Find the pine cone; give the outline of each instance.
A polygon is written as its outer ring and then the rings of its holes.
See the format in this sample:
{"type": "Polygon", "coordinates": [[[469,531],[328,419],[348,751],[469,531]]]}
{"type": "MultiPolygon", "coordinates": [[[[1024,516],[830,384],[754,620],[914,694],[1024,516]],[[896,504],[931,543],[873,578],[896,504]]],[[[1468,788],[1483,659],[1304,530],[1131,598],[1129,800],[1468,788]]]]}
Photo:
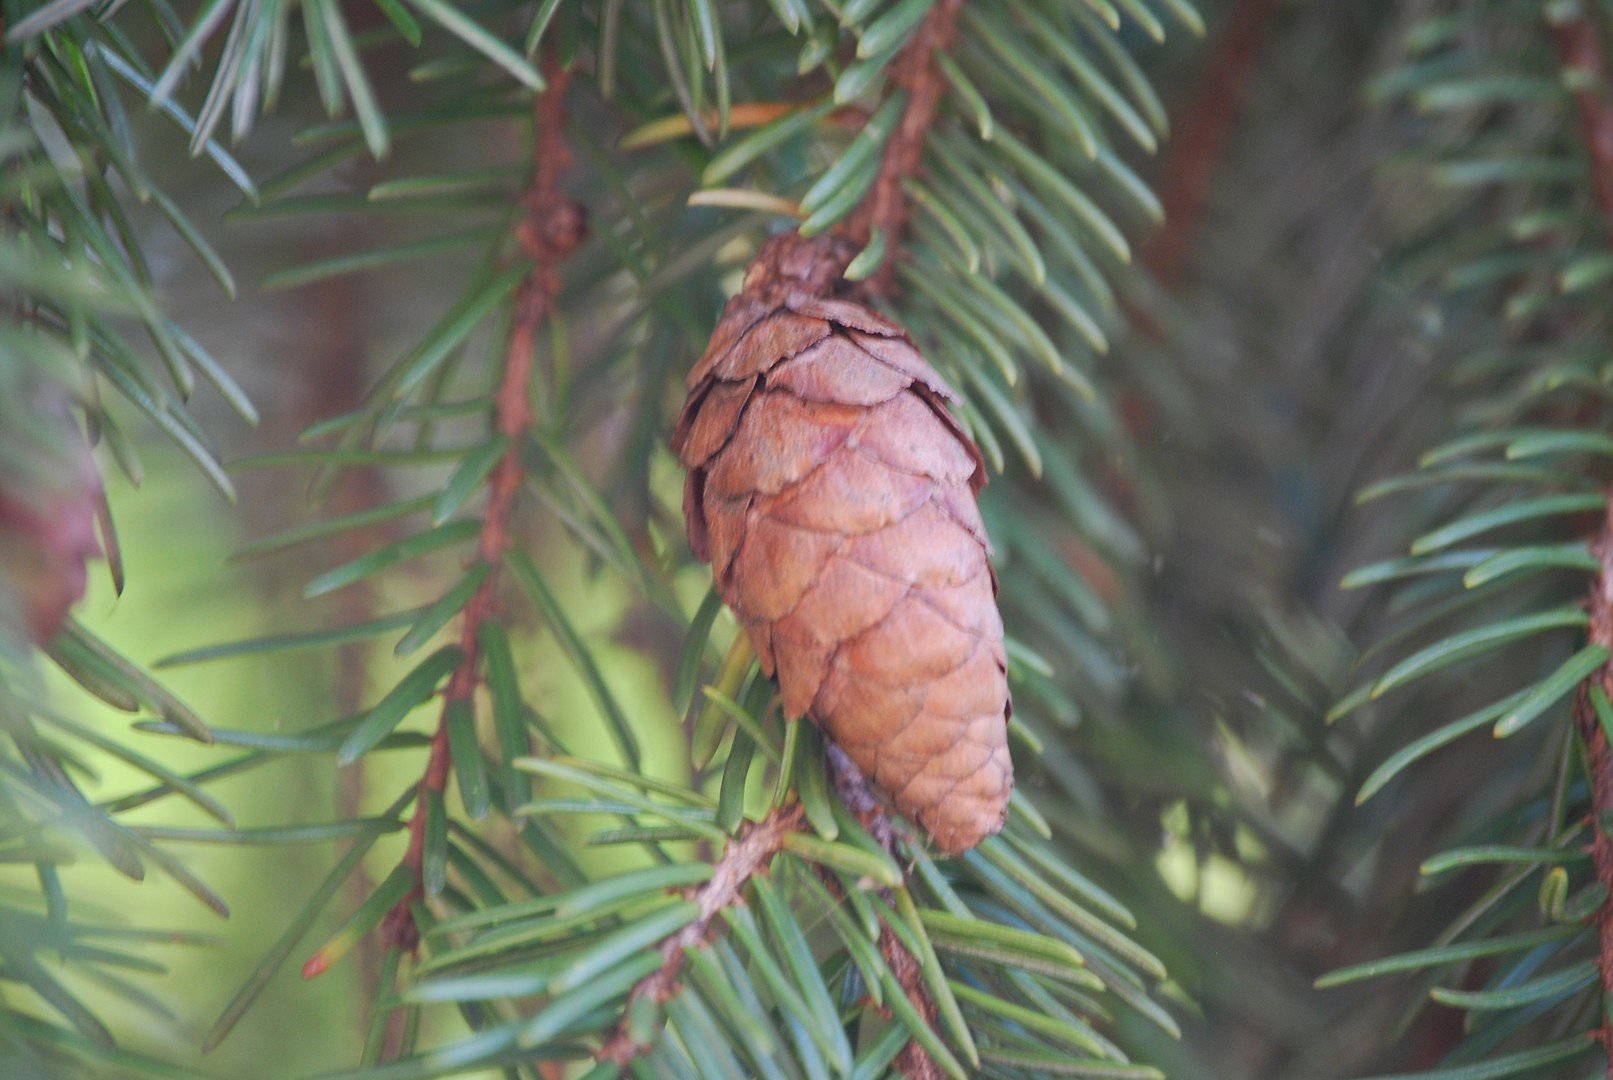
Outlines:
{"type": "Polygon", "coordinates": [[[787,718],[810,716],[899,811],[920,825],[945,854],[962,853],[1001,828],[1013,782],[1005,728],[1011,712],[1001,623],[987,539],[974,497],[986,478],[977,447],[945,408],[955,397],[901,329],[856,303],[827,295],[845,262],[831,241],[808,241],[790,233],[765,246],[688,379],[690,392],[672,443],[687,471],[685,509],[691,546],[700,559],[711,562],[718,590],[744,626],[768,675],[777,677],[787,718]]]}
{"type": "Polygon", "coordinates": [[[0,621],[18,622],[34,642],[44,644],[61,629],[71,608],[84,596],[87,578],[86,560],[101,554],[94,525],[102,497],[101,482],[90,453],[64,413],[64,425],[70,432],[67,452],[71,458],[47,486],[18,476],[0,475],[0,621]]]}

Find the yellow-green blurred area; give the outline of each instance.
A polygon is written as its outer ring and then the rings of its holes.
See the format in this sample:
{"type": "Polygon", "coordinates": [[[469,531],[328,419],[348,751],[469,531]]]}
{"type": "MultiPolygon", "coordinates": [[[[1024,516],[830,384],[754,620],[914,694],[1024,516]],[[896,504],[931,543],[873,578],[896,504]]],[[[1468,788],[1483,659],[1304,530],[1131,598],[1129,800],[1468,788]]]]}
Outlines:
{"type": "MultiPolygon", "coordinates": [[[[77,987],[134,1048],[192,1062],[216,1011],[279,936],[348,841],[288,844],[177,843],[170,848],[232,908],[222,920],[155,868],[139,884],[122,878],[86,849],[64,874],[79,918],[99,908],[105,919],[148,927],[204,928],[222,939],[217,948],[155,948],[151,956],[169,969],[164,975],[131,974],[177,1013],[136,1017],[120,999],[88,985],[77,987]]],[[[127,591],[116,599],[104,572],[96,573],[81,609],[82,621],[135,661],[148,663],[193,646],[253,637],[298,625],[300,579],[311,568],[305,555],[248,575],[225,564],[242,537],[240,517],[197,481],[185,462],[153,442],[143,488],[114,487],[111,497],[127,562],[127,591]]],[[[360,1012],[371,990],[355,956],[309,983],[297,977],[298,966],[361,897],[349,887],[314,926],[236,1031],[205,1059],[205,1071],[223,1077],[285,1077],[309,1074],[355,1058],[365,1025],[360,1012]]],[[[161,671],[159,676],[212,724],[253,732],[299,732],[331,720],[337,669],[328,647],[231,659],[161,671]]],[[[665,742],[678,737],[663,673],[655,657],[610,641],[627,606],[626,589],[608,575],[584,571],[581,555],[553,533],[540,556],[576,625],[610,675],[610,687],[639,727],[650,769],[676,767],[683,754],[665,752],[665,742]]],[[[336,815],[336,785],[361,782],[365,811],[378,812],[420,776],[421,750],[366,757],[359,778],[335,774],[331,754],[290,756],[206,786],[241,826],[325,823],[336,815]]],[[[555,646],[518,616],[516,646],[530,699],[579,753],[610,758],[613,749],[593,700],[555,646]]],[[[178,772],[195,772],[241,753],[128,730],[131,717],[92,701],[60,677],[60,707],[178,772]]],[[[376,609],[406,608],[432,599],[456,572],[450,555],[387,578],[376,609]]],[[[126,824],[219,828],[219,822],[175,795],[126,815],[126,824]]],[[[88,795],[106,799],[149,787],[152,778],[99,753],[88,795]]],[[[365,647],[367,705],[388,688],[407,667],[389,654],[394,635],[365,647]]],[[[372,881],[384,877],[402,853],[402,836],[379,842],[364,867],[372,881]]],[[[427,731],[437,718],[428,703],[406,724],[427,731]]],[[[604,851],[600,865],[623,858],[604,851]]]]}
{"type": "MultiPolygon", "coordinates": [[[[122,1045],[219,1076],[275,1078],[315,1074],[356,1060],[367,1028],[378,936],[371,934],[330,971],[304,982],[297,970],[403,854],[403,835],[395,832],[377,843],[356,875],[316,919],[241,1023],[205,1058],[198,1049],[218,1014],[298,914],[351,840],[258,844],[175,841],[162,844],[230,907],[224,920],[155,866],[137,883],[115,872],[86,844],[62,874],[76,920],[216,934],[217,945],[157,945],[139,955],[162,965],[164,972],[130,971],[125,978],[151,994],[154,1008],[146,1013],[65,965],[58,974],[115,1031],[122,1045]]],[[[201,646],[334,626],[366,608],[376,614],[419,607],[438,597],[462,572],[458,554],[432,555],[353,589],[362,594],[309,601],[300,596],[307,577],[342,560],[329,541],[307,544],[279,557],[240,565],[229,558],[251,535],[250,518],[282,516],[279,526],[315,511],[306,505],[306,473],[278,485],[247,485],[244,499],[284,498],[277,515],[229,507],[172,448],[153,438],[141,446],[147,473],[139,490],[111,475],[109,496],[126,562],[127,588],[116,597],[104,565],[96,564],[78,618],[123,654],[145,666],[201,646]]],[[[644,607],[622,580],[596,563],[561,527],[539,525],[519,539],[540,566],[636,730],[648,774],[678,780],[686,761],[681,724],[669,701],[670,668],[679,640],[670,620],[653,621],[636,644],[621,641],[644,607]]],[[[399,660],[391,650],[402,629],[343,649],[362,670],[357,686],[342,686],[338,648],[306,647],[157,668],[156,675],[213,726],[256,733],[293,734],[337,719],[338,701],[357,690],[356,708],[371,705],[425,653],[399,660]]],[[[375,815],[419,781],[426,752],[418,748],[371,755],[339,771],[331,754],[287,754],[204,786],[243,829],[325,823],[347,812],[375,815]],[[359,794],[356,807],[342,805],[341,790],[359,794]]],[[[573,753],[609,761],[618,757],[594,695],[515,588],[505,587],[504,610],[527,701],[573,753]]],[[[131,728],[134,717],[96,702],[58,672],[51,688],[60,710],[177,773],[188,774],[242,757],[244,751],[131,728]]],[[[152,787],[153,778],[105,753],[83,748],[89,798],[111,800],[152,787]]],[[[127,826],[180,826],[221,832],[221,822],[172,792],[120,817],[127,826]]],[[[580,858],[600,871],[642,861],[633,848],[579,846],[580,858]]],[[[690,569],[677,584],[690,611],[707,590],[704,572],[690,569]]],[[[435,698],[414,712],[401,728],[429,733],[438,720],[435,698]]],[[[433,1010],[421,1042],[459,1027],[451,1010],[433,1010]]],[[[580,837],[611,823],[591,814],[561,820],[580,837]]],[[[32,888],[31,871],[13,870],[19,890],[32,888]]],[[[508,838],[495,825],[489,838],[509,850],[508,838]]],[[[423,472],[408,482],[427,485],[442,479],[423,472]]]]}

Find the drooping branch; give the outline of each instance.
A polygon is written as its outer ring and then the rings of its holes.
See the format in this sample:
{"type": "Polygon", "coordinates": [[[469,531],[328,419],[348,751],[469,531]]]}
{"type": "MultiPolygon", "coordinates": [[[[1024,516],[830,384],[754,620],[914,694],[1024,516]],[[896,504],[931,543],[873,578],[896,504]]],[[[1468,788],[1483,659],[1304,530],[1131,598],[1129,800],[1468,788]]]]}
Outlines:
{"type": "MultiPolygon", "coordinates": [[[[878,271],[860,285],[860,292],[875,296],[888,293],[911,209],[905,186],[919,171],[929,129],[933,126],[947,83],[937,59],[954,41],[963,0],[937,0],[889,70],[893,87],[907,95],[901,117],[885,145],[873,185],[835,234],[801,242],[777,240],[752,264],[751,275],[786,277],[824,293],[840,276],[851,257],[877,233],[884,239],[886,255],[878,271]]],[[[674,994],[686,947],[705,941],[714,912],[739,900],[745,880],[732,881],[734,867],[764,869],[786,833],[806,827],[798,805],[774,811],[726,852],[713,878],[699,893],[702,917],[663,944],[663,965],[632,990],[632,997],[661,1001],[674,994]],[[767,851],[758,863],[746,843],[767,851]],[[708,900],[724,898],[722,905],[708,910],[708,900]]],[[[894,853],[894,835],[885,809],[849,758],[832,742],[827,743],[831,777],[839,797],[868,832],[894,853]]],[[[933,1028],[937,1026],[937,1007],[923,983],[919,965],[890,927],[881,925],[880,951],[918,1015],[933,1028]]],[[[916,1039],[909,1039],[893,1064],[900,1075],[916,1080],[931,1080],[944,1074],[916,1039]]],[[[600,1056],[623,1067],[642,1050],[626,1031],[625,1021],[606,1042],[600,1056]]],[[[819,875],[834,896],[843,889],[836,875],[823,869],[819,875]]]]}
{"type": "Polygon", "coordinates": [[[544,63],[546,87],[534,101],[533,173],[522,198],[523,213],[515,238],[532,267],[515,292],[501,378],[493,399],[494,428],[509,441],[507,449],[491,473],[476,555],[489,571],[460,614],[460,661],[449,677],[443,696],[443,708],[430,748],[408,834],[408,844],[403,861],[415,880],[411,890],[388,914],[382,927],[386,942],[393,947],[413,949],[419,940],[411,905],[424,895],[423,873],[428,814],[446,788],[451,765],[447,719],[451,709],[471,702],[477,690],[481,627],[496,612],[498,572],[510,541],[510,522],[523,475],[520,447],[532,424],[529,393],[536,336],[553,307],[560,288],[559,266],[585,238],[586,220],[582,207],[564,193],[560,184],[571,156],[565,141],[564,98],[570,74],[550,52],[544,63]]]}
{"type": "Polygon", "coordinates": [[[953,44],[963,0],[936,0],[901,54],[890,64],[891,85],[908,95],[901,118],[885,145],[880,165],[870,191],[845,222],[844,231],[861,247],[877,229],[885,239],[887,255],[880,270],[864,284],[864,289],[875,295],[888,291],[899,245],[910,213],[910,203],[904,186],[918,171],[928,132],[934,123],[947,83],[936,58],[953,44]]]}
{"type": "Polygon", "coordinates": [[[638,999],[662,1004],[677,994],[679,977],[684,967],[687,950],[703,946],[708,941],[722,912],[738,903],[746,886],[755,876],[766,871],[774,855],[781,851],[786,835],[802,830],[805,815],[799,803],[774,809],[758,823],[748,824],[730,841],[715,865],[711,878],[686,894],[699,905],[699,914],[690,924],[661,942],[662,965],[635,985],[624,1008],[624,1019],[605,1040],[597,1058],[624,1068],[636,1057],[650,1048],[635,1041],[625,1019],[638,999]]]}

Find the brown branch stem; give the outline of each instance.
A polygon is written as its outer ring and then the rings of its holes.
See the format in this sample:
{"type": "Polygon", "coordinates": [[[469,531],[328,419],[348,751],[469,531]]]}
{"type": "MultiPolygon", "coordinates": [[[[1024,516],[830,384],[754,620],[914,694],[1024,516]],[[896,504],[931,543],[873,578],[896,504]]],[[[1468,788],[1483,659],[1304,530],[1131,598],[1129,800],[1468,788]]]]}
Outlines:
{"type": "Polygon", "coordinates": [[[1175,285],[1188,258],[1213,182],[1238,126],[1248,88],[1264,54],[1264,44],[1272,20],[1279,8],[1275,0],[1238,0],[1212,52],[1203,59],[1201,75],[1192,87],[1183,114],[1160,166],[1159,188],[1165,224],[1155,233],[1143,253],[1143,262],[1166,287],[1175,285]]]}
{"type": "Polygon", "coordinates": [[[863,247],[877,229],[886,242],[886,257],[879,271],[862,285],[869,294],[887,294],[911,208],[904,184],[918,173],[927,135],[934,123],[947,82],[936,58],[953,44],[963,0],[936,0],[903,50],[889,66],[892,86],[908,95],[899,123],[885,144],[878,172],[868,193],[846,221],[842,231],[863,247]]]}
{"type": "MultiPolygon", "coordinates": [[[[877,229],[885,243],[885,257],[879,269],[861,285],[861,291],[870,296],[888,295],[912,207],[905,184],[919,173],[927,136],[934,123],[948,83],[937,59],[953,46],[964,0],[936,0],[890,70],[893,87],[907,94],[901,118],[885,145],[873,186],[839,230],[858,247],[866,245],[877,229]]],[[[827,744],[830,772],[839,797],[869,833],[894,854],[894,836],[885,810],[850,759],[832,743],[827,744]]],[[[932,1029],[937,1027],[938,1010],[923,982],[919,964],[889,927],[882,924],[879,945],[884,958],[918,1014],[932,1029]]],[[[916,1039],[909,1039],[894,1062],[897,1073],[912,1080],[931,1080],[945,1075],[916,1039]]],[[[838,882],[832,874],[821,875],[832,891],[838,891],[838,882]]]]}
{"type": "MultiPolygon", "coordinates": [[[[1597,880],[1613,893],[1613,842],[1603,821],[1603,815],[1613,811],[1613,753],[1589,695],[1593,684],[1613,698],[1613,663],[1609,663],[1580,687],[1574,709],[1575,721],[1584,744],[1592,809],[1592,860],[1597,880]]],[[[1607,517],[1595,547],[1601,566],[1589,596],[1589,641],[1613,651],[1613,497],[1610,497],[1607,517]]],[[[1613,994],[1613,903],[1604,903],[1594,918],[1598,941],[1599,974],[1604,994],[1613,994]]],[[[1598,1036],[1610,1054],[1607,1076],[1613,1080],[1613,1025],[1604,1015],[1598,1036]]]]}
{"type": "MultiPolygon", "coordinates": [[[[677,994],[687,951],[709,942],[721,912],[742,902],[744,888],[753,877],[767,871],[773,857],[782,849],[787,835],[807,829],[804,811],[797,802],[775,808],[758,823],[747,823],[720,855],[707,882],[683,894],[699,904],[699,915],[686,927],[661,942],[662,964],[631,989],[620,1021],[604,1041],[596,1059],[615,1064],[624,1073],[631,1061],[651,1048],[633,1038],[626,1019],[637,1000],[665,1003],[677,994]]],[[[827,746],[830,775],[839,798],[868,833],[895,855],[895,832],[884,809],[852,762],[831,742],[827,746]]],[[[938,1008],[924,983],[919,963],[889,926],[882,925],[878,944],[883,956],[915,1010],[934,1029],[938,1024],[938,1008]]],[[[945,1074],[917,1041],[910,1038],[893,1062],[897,1072],[910,1080],[938,1080],[945,1074]]],[[[843,899],[843,887],[837,875],[820,866],[819,877],[834,897],[843,899]]]]}
{"type": "Polygon", "coordinates": [[[687,950],[706,944],[722,911],[738,903],[746,885],[757,875],[766,872],[774,855],[781,850],[785,835],[802,830],[805,814],[798,803],[774,809],[758,823],[748,823],[726,847],[716,863],[711,878],[685,894],[699,905],[699,914],[689,925],[665,939],[661,944],[662,965],[634,986],[624,1007],[624,1018],[603,1043],[597,1059],[614,1063],[622,1069],[650,1047],[637,1042],[628,1029],[626,1018],[636,1001],[646,999],[659,1004],[675,997],[687,950]]]}
{"type": "Polygon", "coordinates": [[[384,939],[391,948],[412,949],[419,943],[411,905],[423,897],[426,829],[432,801],[439,801],[447,785],[451,764],[446,717],[454,705],[471,702],[479,685],[480,631],[497,607],[496,583],[510,539],[511,517],[524,474],[520,445],[533,423],[529,396],[535,340],[559,293],[559,266],[581,242],[586,232],[583,208],[564,193],[560,185],[571,155],[564,138],[565,116],[563,102],[570,74],[550,51],[544,62],[545,88],[534,101],[533,173],[522,198],[524,213],[515,237],[532,267],[515,294],[501,377],[493,399],[494,429],[510,443],[489,477],[487,500],[477,546],[477,557],[490,571],[463,609],[459,622],[461,658],[444,687],[442,712],[432,739],[408,833],[408,845],[402,862],[415,877],[411,891],[389,912],[383,923],[384,939]]]}
{"type": "MultiPolygon", "coordinates": [[[[863,828],[895,858],[896,854],[896,833],[883,806],[853,762],[838,746],[828,742],[825,749],[828,770],[837,795],[863,828]]],[[[915,1011],[934,1030],[939,1030],[939,1010],[930,992],[925,985],[919,963],[889,926],[881,923],[878,943],[883,957],[915,1011]]],[[[909,1039],[894,1060],[895,1071],[909,1080],[939,1080],[946,1074],[916,1039],[909,1039]]],[[[833,875],[824,873],[825,884],[839,896],[839,882],[833,875]]]]}
{"type": "MultiPolygon", "coordinates": [[[[334,281],[306,301],[323,331],[307,356],[306,379],[314,398],[306,412],[308,424],[323,417],[343,415],[363,406],[366,378],[363,354],[367,342],[369,293],[354,276],[334,281]]],[[[338,716],[356,715],[362,708],[369,678],[371,642],[351,642],[338,647],[332,693],[338,716]]],[[[364,466],[348,471],[333,493],[332,512],[347,514],[372,509],[385,503],[385,479],[379,468],[364,466]]],[[[359,1015],[368,1020],[379,992],[382,943],[372,936],[354,947],[358,971],[359,1015]]],[[[366,786],[365,763],[360,761],[336,774],[335,810],[343,819],[361,816],[366,786]]],[[[355,626],[375,616],[376,590],[371,580],[357,582],[339,594],[340,622],[355,626]]],[[[335,547],[342,562],[361,558],[378,536],[393,541],[393,529],[385,524],[378,529],[343,533],[335,538],[335,547]]],[[[344,884],[345,895],[356,909],[377,885],[361,864],[344,884]]],[[[358,247],[355,236],[347,235],[321,245],[327,255],[358,247]]],[[[402,1033],[402,1015],[388,1015],[388,1038],[402,1033]]]]}
{"type": "Polygon", "coordinates": [[[1562,67],[1564,79],[1573,96],[1578,113],[1581,133],[1591,166],[1593,190],[1599,211],[1608,225],[1613,225],[1613,101],[1610,97],[1609,69],[1600,28],[1582,4],[1573,16],[1551,23],[1551,33],[1562,67]]]}
{"type": "MultiPolygon", "coordinates": [[[[931,1029],[939,1029],[939,1009],[924,982],[919,963],[890,927],[881,923],[879,945],[883,957],[912,1006],[931,1029]]],[[[944,1080],[946,1073],[917,1040],[909,1038],[893,1062],[897,1074],[909,1080],[944,1080]]]]}
{"type": "MultiPolygon", "coordinates": [[[[887,255],[879,271],[862,284],[862,290],[875,296],[887,291],[911,207],[904,185],[919,169],[928,131],[933,124],[947,83],[935,57],[952,45],[963,0],[937,0],[891,67],[892,85],[908,95],[899,123],[885,144],[876,177],[868,193],[833,235],[814,240],[780,240],[764,251],[752,268],[805,280],[838,279],[849,259],[878,231],[885,239],[887,255]]],[[[597,1058],[625,1069],[633,1059],[650,1048],[634,1039],[625,1020],[637,1000],[664,1002],[675,996],[688,949],[702,946],[710,937],[720,912],[740,902],[747,882],[767,868],[788,834],[805,829],[804,813],[798,803],[776,808],[760,822],[746,827],[727,845],[707,883],[685,894],[699,904],[700,913],[693,922],[661,943],[662,964],[631,989],[622,1020],[605,1039],[597,1058]]],[[[849,761],[830,744],[831,755],[838,755],[843,767],[832,769],[843,800],[870,832],[890,848],[893,836],[883,810],[849,761]]],[[[880,949],[916,1010],[934,1027],[937,1014],[915,961],[889,927],[881,927],[880,949]]],[[[910,1040],[895,1062],[901,1075],[926,1080],[943,1074],[915,1040],[910,1040]]],[[[833,873],[822,876],[832,891],[840,887],[833,873]]]]}
{"type": "MultiPolygon", "coordinates": [[[[1609,92],[1609,68],[1600,30],[1591,13],[1578,7],[1569,17],[1552,21],[1550,30],[1562,68],[1564,80],[1574,98],[1581,135],[1590,166],[1593,196],[1603,221],[1613,228],[1613,104],[1609,92]]],[[[1579,687],[1573,714],[1585,749],[1591,801],[1592,860],[1597,881],[1613,892],[1613,842],[1604,823],[1604,815],[1613,814],[1613,752],[1589,695],[1594,685],[1613,697],[1613,663],[1609,663],[1579,687]]],[[[1590,643],[1613,650],[1613,497],[1610,493],[1606,518],[1593,548],[1601,565],[1588,597],[1590,643]]],[[[1613,904],[1604,903],[1593,918],[1598,940],[1598,970],[1604,995],[1613,994],[1613,904]]],[[[1608,1056],[1606,1076],[1613,1080],[1613,1022],[1604,1014],[1597,1034],[1608,1056]]]]}

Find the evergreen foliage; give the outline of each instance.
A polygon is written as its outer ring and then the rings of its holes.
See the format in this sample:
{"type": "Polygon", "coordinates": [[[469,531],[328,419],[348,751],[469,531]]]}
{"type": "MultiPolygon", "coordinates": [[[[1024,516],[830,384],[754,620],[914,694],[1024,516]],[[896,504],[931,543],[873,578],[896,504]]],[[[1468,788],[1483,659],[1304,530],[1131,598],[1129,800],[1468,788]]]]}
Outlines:
{"type": "MultiPolygon", "coordinates": [[[[1032,512],[1132,563],[1141,547],[1079,472],[1080,457],[1121,436],[1090,375],[1115,320],[1115,285],[1131,250],[1119,220],[1157,218],[1159,209],[1120,151],[1156,148],[1165,120],[1121,30],[1198,24],[1186,6],[978,8],[963,14],[958,49],[930,54],[951,41],[956,3],[718,5],[689,3],[459,7],[434,1],[383,6],[361,29],[343,6],[209,3],[193,14],[56,4],[8,20],[26,100],[7,111],[36,179],[19,173],[21,265],[85,268],[17,280],[28,346],[84,380],[83,397],[111,381],[226,488],[243,468],[306,467],[319,499],[353,466],[385,468],[414,497],[325,519],[252,544],[256,556],[388,521],[390,539],[310,578],[304,594],[317,599],[427,557],[462,563],[432,603],[363,622],[200,648],[170,665],[379,636],[413,666],[355,715],[283,735],[205,724],[75,625],[51,646],[58,661],[104,699],[156,714],[138,727],[237,748],[239,756],[187,778],[151,766],[160,785],[231,820],[204,792],[206,779],[294,753],[324,753],[348,769],[376,751],[423,752],[424,773],[379,814],[284,830],[280,840],[344,839],[347,851],[220,1015],[205,1043],[223,1040],[380,837],[406,825],[408,849],[303,968],[315,976],[373,933],[385,949],[371,1035],[352,1076],[435,1076],[494,1066],[529,1076],[545,1061],[600,1057],[600,1075],[625,1065],[644,1075],[881,1075],[894,1061],[908,1075],[1158,1075],[1115,1042],[1116,1011],[1176,1030],[1151,993],[1165,968],[1134,939],[1128,910],[1054,851],[1052,825],[1022,797],[1005,832],[961,860],[939,864],[861,794],[809,727],[786,724],[727,617],[687,588],[677,510],[662,479],[668,392],[704,339],[728,272],[783,214],[809,235],[837,226],[875,187],[913,207],[910,236],[872,230],[850,278],[902,277],[904,323],[965,396],[964,417],[998,471],[1014,466],[990,510],[997,521],[1032,512]],[[140,99],[169,113],[242,186],[244,217],[401,213],[396,243],[278,270],[265,285],[285,287],[469,252],[435,323],[386,366],[358,408],[306,431],[302,448],[233,461],[225,471],[181,406],[199,370],[248,407],[217,365],[153,308],[135,236],[104,237],[121,218],[107,180],[169,206],[136,170],[122,109],[140,99]],[[541,561],[510,537],[530,505],[684,635],[673,698],[689,718],[690,771],[647,770],[642,721],[624,707],[541,561]],[[239,140],[305,71],[332,119],[299,134],[312,156],[254,186],[216,141],[226,127],[239,140]],[[576,665],[614,742],[613,761],[577,755],[531,706],[522,675],[548,662],[576,665]],[[133,308],[168,369],[165,387],[88,300],[107,291],[133,308]],[[911,96],[938,110],[905,174],[877,176],[911,96]],[[604,421],[632,428],[612,475],[588,477],[575,448],[604,421]],[[525,128],[525,152],[441,152],[478,120],[525,128]],[[542,620],[554,647],[518,656],[504,622],[516,612],[542,620]],[[421,1010],[457,1009],[469,1036],[421,1042],[421,1010]],[[384,159],[365,191],[324,182],[359,157],[384,159]],[[932,89],[891,70],[914,35],[932,89]],[[605,871],[584,855],[602,844],[629,852],[605,871]],[[1081,440],[1049,439],[1047,424],[1089,430],[1081,440]],[[415,711],[434,716],[425,739],[404,726],[415,711]],[[1046,474],[1062,494],[1048,507],[1036,481],[1046,474]]],[[[1106,679],[1060,681],[1035,649],[1066,642],[1112,672],[1112,615],[1059,569],[1044,539],[1002,526],[1005,600],[1030,638],[1015,643],[1016,676],[1033,702],[1014,723],[1022,750],[1035,750],[1041,712],[1055,725],[1105,703],[1106,679]],[[1034,576],[1053,577],[1076,608],[1050,607],[1034,576]]],[[[12,1014],[28,1056],[117,1054],[102,1027],[29,954],[6,963],[53,1008],[12,1014]]],[[[148,831],[119,832],[110,807],[88,807],[83,833],[131,875],[142,856],[191,881],[148,831]]],[[[57,753],[18,743],[17,783],[56,806],[76,797],[57,753]]],[[[37,863],[47,919],[72,926],[47,853],[20,847],[16,859],[37,863]]],[[[231,290],[223,265],[176,208],[173,222],[231,290]]],[[[16,948],[48,949],[50,937],[23,933],[16,948]]]]}
{"type": "Polygon", "coordinates": [[[168,949],[214,946],[232,927],[144,927],[114,908],[133,882],[164,877],[221,917],[228,903],[188,858],[195,845],[310,846],[322,859],[224,995],[200,1002],[203,1053],[237,1035],[285,973],[362,982],[362,1033],[328,1077],[731,1077],[1590,1076],[1605,1072],[1613,975],[1613,576],[1609,575],[1607,290],[1613,285],[1613,100],[1607,0],[1373,0],[1343,12],[1246,0],[1210,6],[1210,32],[1187,0],[383,0],[3,1],[0,75],[0,921],[0,1075],[14,1077],[211,1075],[192,1049],[142,1037],[140,1016],[173,1018],[168,949]],[[846,240],[845,288],[902,326],[960,397],[955,411],[992,473],[981,496],[1007,632],[1017,786],[1002,833],[942,860],[810,722],[792,722],[688,544],[670,435],[690,368],[763,241],[785,229],[846,240]],[[188,625],[193,647],[145,666],[108,644],[79,598],[85,561],[125,589],[109,486],[139,483],[176,453],[250,524],[231,574],[271,561],[299,577],[274,631],[230,638],[188,625]],[[175,251],[215,282],[209,310],[238,293],[217,236],[234,225],[283,231],[263,292],[313,296],[364,275],[412,283],[374,358],[338,347],[317,358],[335,406],[295,434],[258,377],[175,321],[175,251]],[[169,683],[286,654],[340,669],[317,714],[283,726],[256,716],[199,715],[169,683]],[[219,785],[293,769],[335,802],[270,822],[219,785]],[[284,476],[311,508],[295,525],[252,518],[253,491],[284,476]],[[221,219],[177,191],[196,182],[235,192],[221,219]],[[264,413],[264,453],[230,451],[264,413]]]}

